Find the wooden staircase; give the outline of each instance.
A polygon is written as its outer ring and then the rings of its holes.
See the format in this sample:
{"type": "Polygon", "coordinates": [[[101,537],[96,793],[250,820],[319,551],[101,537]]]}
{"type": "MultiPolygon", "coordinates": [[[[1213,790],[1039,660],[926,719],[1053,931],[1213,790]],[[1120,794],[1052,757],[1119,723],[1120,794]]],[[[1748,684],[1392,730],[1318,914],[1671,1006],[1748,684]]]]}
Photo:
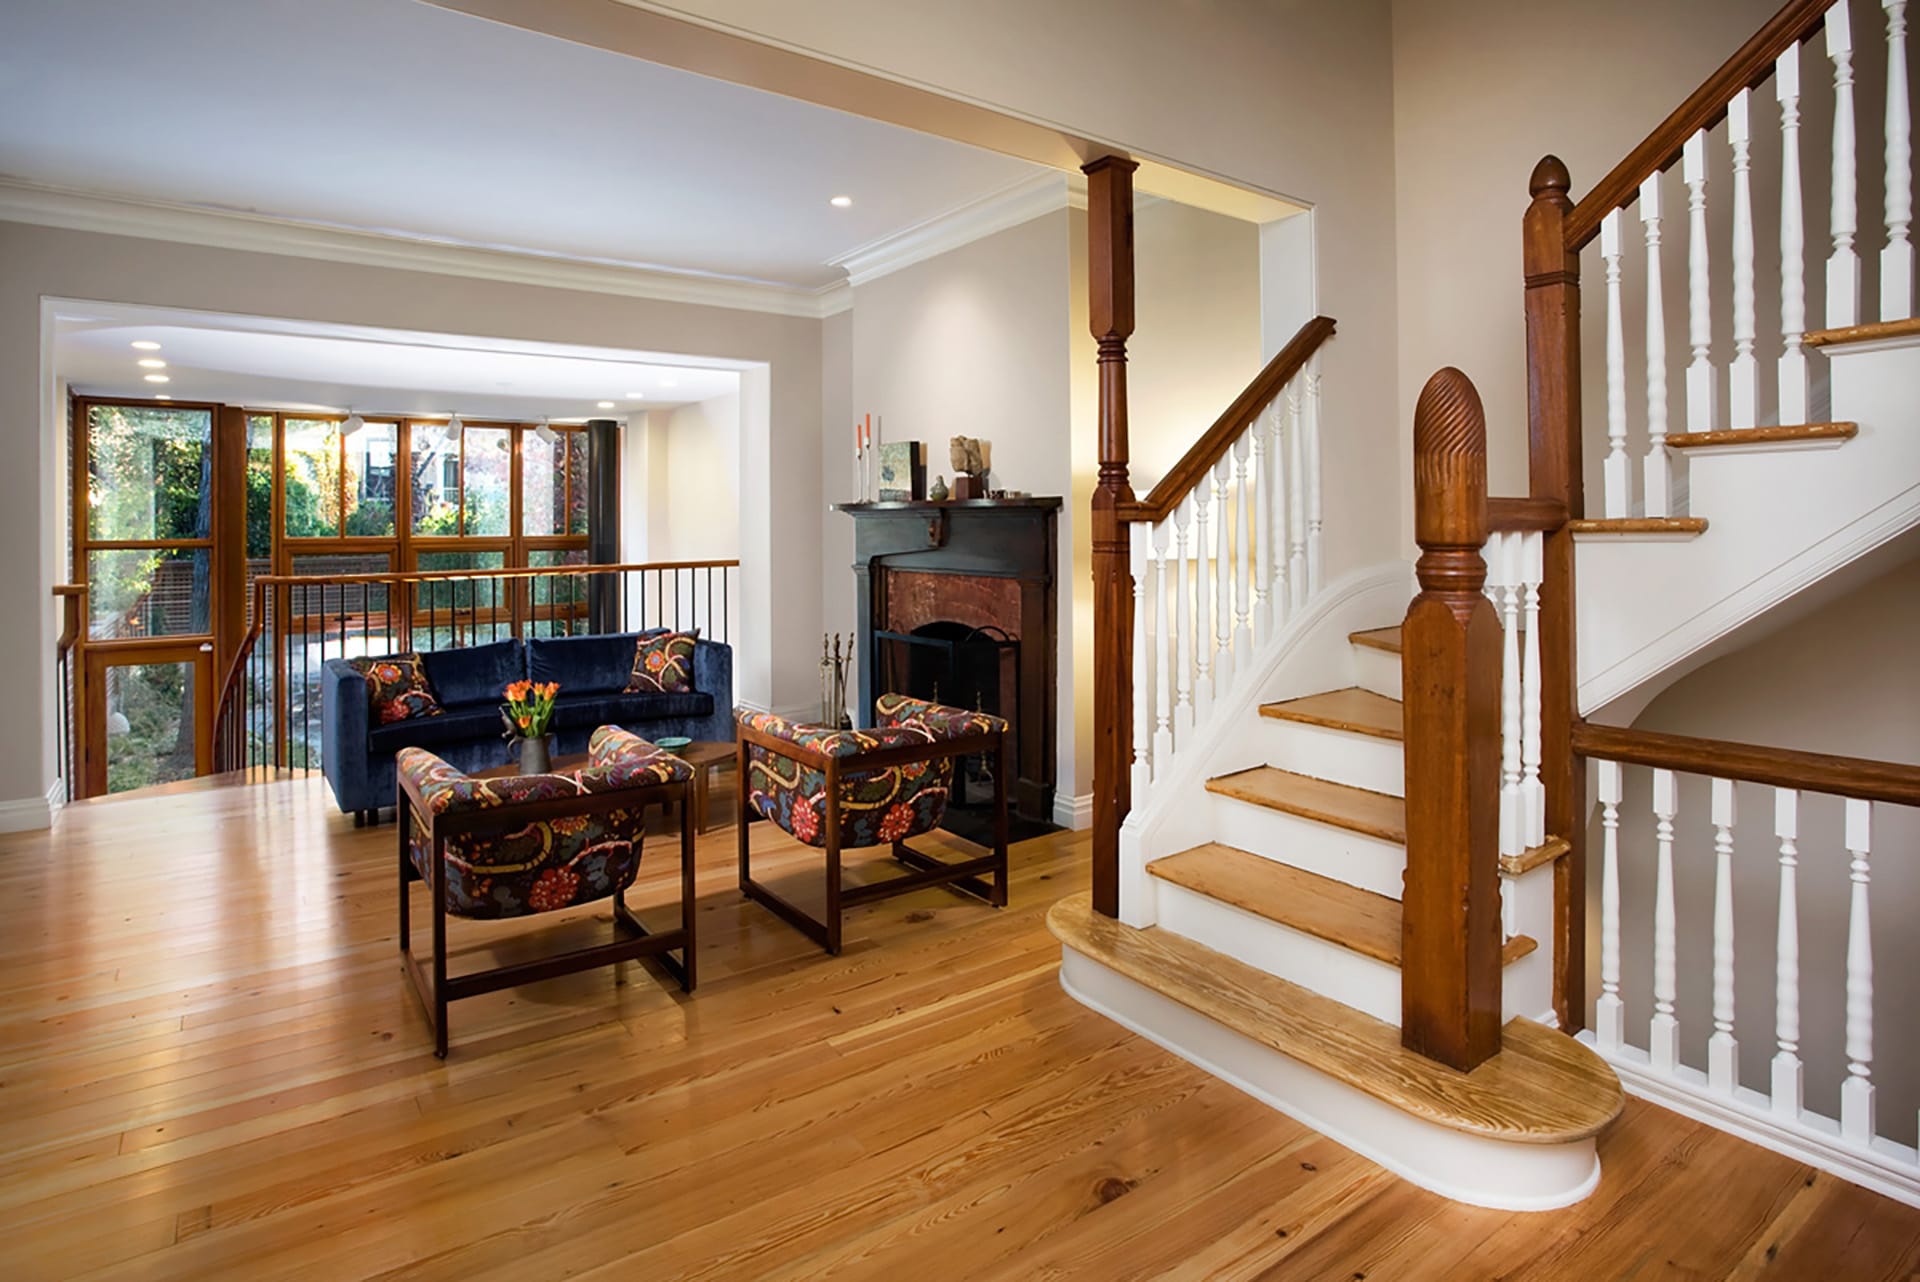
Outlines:
{"type": "MultiPolygon", "coordinates": [[[[1471,1072],[1461,1073],[1402,1046],[1400,1033],[1405,929],[1400,893],[1406,858],[1403,707],[1399,699],[1400,627],[1355,631],[1348,640],[1355,685],[1257,705],[1258,742],[1274,761],[1215,776],[1203,784],[1216,839],[1149,861],[1156,924],[1139,929],[1093,912],[1085,896],[1062,902],[1049,919],[1066,952],[1062,979],[1080,998],[1418,1182],[1461,1200],[1508,1207],[1547,1207],[1582,1197],[1598,1173],[1592,1140],[1622,1106],[1620,1082],[1593,1052],[1525,1014],[1506,1020],[1499,1052],[1471,1072]]],[[[1503,941],[1503,968],[1533,962],[1535,983],[1511,985],[1538,1003],[1528,1014],[1547,1014],[1546,958],[1533,935],[1513,931],[1503,941]]],[[[1512,869],[1514,878],[1551,879],[1551,860],[1568,847],[1557,841],[1512,869]]]]}

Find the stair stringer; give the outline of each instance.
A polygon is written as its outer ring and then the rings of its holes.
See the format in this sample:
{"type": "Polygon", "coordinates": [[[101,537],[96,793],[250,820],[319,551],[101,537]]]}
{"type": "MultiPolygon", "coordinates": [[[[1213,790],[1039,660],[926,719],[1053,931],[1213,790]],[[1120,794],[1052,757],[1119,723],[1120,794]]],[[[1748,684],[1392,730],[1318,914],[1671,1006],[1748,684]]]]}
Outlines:
{"type": "Polygon", "coordinates": [[[1154,781],[1145,796],[1136,795],[1120,834],[1120,919],[1132,927],[1149,927],[1158,921],[1157,886],[1145,870],[1148,862],[1213,839],[1213,810],[1203,802],[1206,780],[1263,763],[1260,704],[1354,684],[1351,633],[1402,619],[1414,590],[1411,564],[1397,560],[1353,572],[1327,585],[1236,670],[1233,686],[1214,700],[1211,715],[1154,781]]]}
{"type": "Polygon", "coordinates": [[[1920,406],[1912,391],[1920,385],[1920,340],[1904,339],[1833,349],[1831,380],[1834,419],[1859,423],[1858,436],[1831,450],[1782,449],[1699,456],[1690,460],[1692,512],[1709,520],[1707,531],[1687,543],[1613,541],[1581,543],[1577,556],[1578,705],[1583,715],[1621,699],[1787,599],[1920,524],[1920,406]]]}

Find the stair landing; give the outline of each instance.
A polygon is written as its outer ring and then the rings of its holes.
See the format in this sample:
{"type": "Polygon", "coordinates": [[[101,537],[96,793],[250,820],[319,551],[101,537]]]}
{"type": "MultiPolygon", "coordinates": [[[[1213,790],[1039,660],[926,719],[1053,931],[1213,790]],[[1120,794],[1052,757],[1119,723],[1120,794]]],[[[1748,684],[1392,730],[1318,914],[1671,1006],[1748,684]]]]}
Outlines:
{"type": "Polygon", "coordinates": [[[1137,929],[1095,913],[1085,893],[1059,900],[1049,912],[1048,926],[1066,947],[1248,1039],[1411,1116],[1444,1129],[1500,1141],[1542,1146],[1590,1140],[1622,1111],[1623,1095],[1618,1079],[1593,1051],[1571,1038],[1520,1017],[1504,1026],[1502,1051],[1469,1073],[1460,1073],[1403,1048],[1395,1027],[1193,942],[1152,928],[1137,929]]]}

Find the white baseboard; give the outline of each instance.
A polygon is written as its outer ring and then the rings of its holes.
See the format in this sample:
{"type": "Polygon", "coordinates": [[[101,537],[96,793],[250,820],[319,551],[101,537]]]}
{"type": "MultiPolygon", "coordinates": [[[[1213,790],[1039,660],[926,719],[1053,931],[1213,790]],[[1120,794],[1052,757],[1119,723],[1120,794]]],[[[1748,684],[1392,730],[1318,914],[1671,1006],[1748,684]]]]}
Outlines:
{"type": "Polygon", "coordinates": [[[1093,803],[1093,794],[1070,795],[1056,792],[1053,822],[1060,827],[1076,831],[1083,831],[1091,828],[1093,803]]]}
{"type": "Polygon", "coordinates": [[[54,808],[46,794],[32,797],[0,801],[0,832],[16,832],[48,829],[51,825],[54,808]]]}
{"type": "Polygon", "coordinates": [[[1780,1152],[1910,1206],[1920,1207],[1920,1153],[1891,1141],[1875,1139],[1869,1147],[1843,1140],[1833,1120],[1803,1110],[1796,1119],[1774,1113],[1767,1095],[1739,1086],[1731,1096],[1711,1090],[1703,1073],[1683,1067],[1674,1076],[1654,1069],[1645,1051],[1625,1045],[1615,1050],[1601,1050],[1591,1029],[1575,1034],[1613,1067],[1627,1092],[1776,1152],[1780,1152]]]}

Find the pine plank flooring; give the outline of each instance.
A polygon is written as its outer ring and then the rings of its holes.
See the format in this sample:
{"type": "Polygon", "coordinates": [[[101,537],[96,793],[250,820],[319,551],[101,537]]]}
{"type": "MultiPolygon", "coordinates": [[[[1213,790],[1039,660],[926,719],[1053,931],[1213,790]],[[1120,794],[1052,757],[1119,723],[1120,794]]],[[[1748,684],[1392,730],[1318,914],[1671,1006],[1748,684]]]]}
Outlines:
{"type": "MultiPolygon", "coordinates": [[[[1920,1214],[1636,1100],[1601,1140],[1607,1175],[1593,1199],[1562,1213],[1523,1216],[1456,1207],[1410,1186],[1072,1002],[1059,989],[1047,908],[1085,886],[1085,839],[1058,835],[1016,847],[1011,907],[1000,911],[933,889],[851,913],[845,953],[830,959],[734,890],[733,830],[719,826],[700,841],[701,987],[688,999],[637,963],[456,1003],[451,1058],[439,1062],[399,969],[394,936],[393,827],[357,831],[326,804],[317,779],[87,803],[64,812],[54,832],[0,837],[0,1277],[27,1279],[827,1278],[953,1279],[1909,1278],[1920,1265],[1920,1214]]],[[[756,825],[756,866],[791,894],[817,893],[817,856],[756,825]]],[[[455,924],[453,952],[502,960],[528,953],[525,925],[455,924]]],[[[675,881],[664,843],[650,853],[632,901],[645,919],[670,917],[675,881]]],[[[606,915],[586,908],[537,941],[548,948],[606,930],[606,915]]]]}

